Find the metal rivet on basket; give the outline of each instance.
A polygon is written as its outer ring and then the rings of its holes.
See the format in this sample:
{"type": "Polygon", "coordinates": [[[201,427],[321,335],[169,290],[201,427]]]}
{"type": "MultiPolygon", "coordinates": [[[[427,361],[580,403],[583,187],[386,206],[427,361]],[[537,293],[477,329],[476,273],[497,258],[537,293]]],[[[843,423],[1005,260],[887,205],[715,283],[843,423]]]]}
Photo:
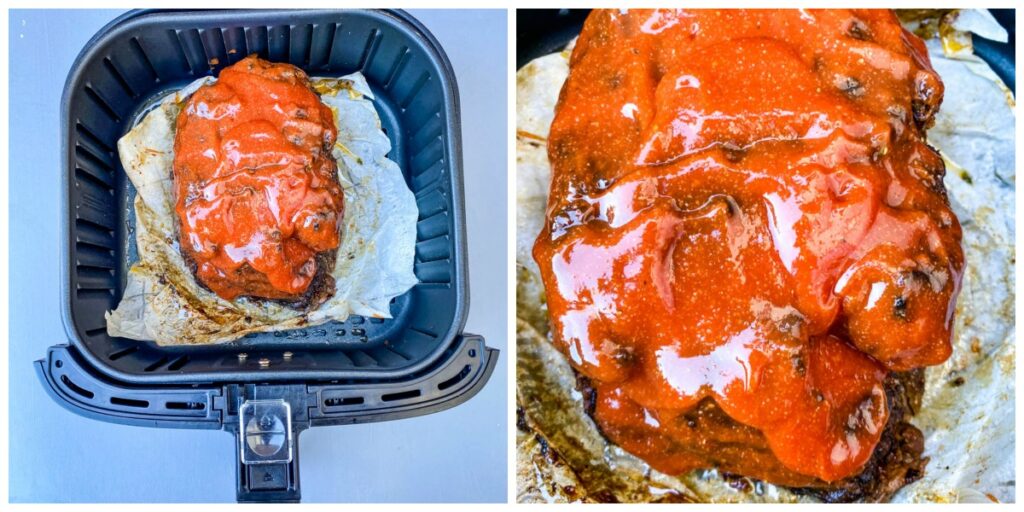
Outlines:
{"type": "Polygon", "coordinates": [[[289,351],[287,351],[283,353],[283,359],[286,360],[291,360],[293,356],[293,353],[289,351]]]}
{"type": "Polygon", "coordinates": [[[266,368],[270,366],[270,360],[267,358],[260,358],[258,362],[259,366],[262,368],[266,368]]]}

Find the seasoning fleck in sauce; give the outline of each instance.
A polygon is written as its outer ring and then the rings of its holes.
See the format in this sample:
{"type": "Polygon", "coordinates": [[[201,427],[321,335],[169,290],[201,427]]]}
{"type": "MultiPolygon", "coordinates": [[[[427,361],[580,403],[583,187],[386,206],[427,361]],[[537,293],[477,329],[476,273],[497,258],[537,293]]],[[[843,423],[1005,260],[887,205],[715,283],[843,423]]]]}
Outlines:
{"type": "Polygon", "coordinates": [[[553,339],[596,390],[595,420],[608,438],[669,474],[710,466],[788,486],[820,485],[856,474],[870,458],[890,415],[883,383],[889,373],[942,363],[951,354],[950,331],[963,264],[960,227],[944,193],[942,158],[924,142],[924,132],[941,102],[943,87],[919,38],[903,30],[890,11],[606,10],[590,15],[575,46],[548,142],[553,173],[546,225],[533,248],[547,291],[553,339]],[[699,403],[712,399],[732,422],[698,424],[699,403]],[[709,452],[703,447],[709,438],[724,449],[709,452]]]}
{"type": "Polygon", "coordinates": [[[306,74],[292,65],[271,63],[252,56],[222,70],[216,83],[202,87],[189,98],[177,122],[173,170],[181,251],[194,264],[197,279],[225,300],[245,296],[273,299],[297,299],[307,290],[318,270],[317,254],[336,249],[339,243],[339,225],[343,212],[343,192],[338,181],[336,164],[330,154],[337,134],[332,112],[312,89],[306,74]]]}

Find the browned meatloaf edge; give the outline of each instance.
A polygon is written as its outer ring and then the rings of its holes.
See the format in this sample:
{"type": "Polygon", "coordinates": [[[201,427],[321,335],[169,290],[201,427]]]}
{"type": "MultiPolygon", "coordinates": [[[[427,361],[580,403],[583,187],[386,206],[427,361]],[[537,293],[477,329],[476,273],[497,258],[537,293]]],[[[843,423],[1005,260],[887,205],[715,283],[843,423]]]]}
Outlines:
{"type": "MultiPolygon", "coordinates": [[[[872,502],[887,502],[901,488],[921,478],[929,459],[922,456],[924,445],[922,433],[908,421],[919,408],[924,387],[924,371],[920,369],[908,372],[891,374],[885,382],[886,394],[890,410],[889,418],[881,438],[869,460],[859,474],[839,481],[830,483],[822,482],[820,486],[795,488],[787,488],[797,494],[811,496],[827,503],[872,502]]],[[[707,399],[699,404],[695,413],[699,418],[697,425],[708,421],[718,423],[717,428],[749,428],[735,422],[720,410],[713,400],[707,399]]],[[[583,394],[586,411],[592,417],[595,393],[587,378],[577,373],[577,388],[583,394]]],[[[745,476],[724,473],[725,478],[745,476]]],[[[714,439],[709,439],[709,449],[713,450],[714,439]]]]}

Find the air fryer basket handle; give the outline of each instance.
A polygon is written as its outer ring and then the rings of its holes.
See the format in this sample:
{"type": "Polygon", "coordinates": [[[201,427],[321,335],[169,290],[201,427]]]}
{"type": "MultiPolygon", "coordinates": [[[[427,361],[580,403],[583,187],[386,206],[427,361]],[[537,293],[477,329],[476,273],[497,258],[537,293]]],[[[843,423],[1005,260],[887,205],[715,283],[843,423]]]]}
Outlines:
{"type": "Polygon", "coordinates": [[[295,503],[301,500],[298,451],[298,430],[294,430],[293,425],[293,431],[288,440],[291,456],[290,461],[264,464],[248,464],[242,461],[243,452],[246,442],[242,434],[237,429],[233,429],[235,436],[236,458],[236,498],[238,502],[278,502],[295,503]]]}
{"type": "Polygon", "coordinates": [[[450,349],[436,366],[401,382],[301,383],[263,383],[215,384],[184,386],[136,386],[110,380],[91,367],[72,345],[51,346],[45,358],[35,362],[37,372],[47,391],[60,404],[75,413],[100,420],[139,426],[222,429],[233,434],[236,448],[236,494],[238,502],[297,502],[301,498],[298,459],[298,435],[311,426],[334,425],[386,421],[434,413],[456,406],[477,394],[491,377],[500,351],[488,347],[480,335],[463,334],[456,337],[450,349]]]}

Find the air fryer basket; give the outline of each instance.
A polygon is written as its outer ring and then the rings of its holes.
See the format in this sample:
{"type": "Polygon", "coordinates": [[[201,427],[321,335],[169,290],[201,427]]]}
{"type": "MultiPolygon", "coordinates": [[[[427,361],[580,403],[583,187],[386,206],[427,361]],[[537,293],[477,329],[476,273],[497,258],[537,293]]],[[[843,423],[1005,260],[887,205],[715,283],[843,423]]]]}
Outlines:
{"type": "Polygon", "coordinates": [[[136,11],[108,23],[85,47],[68,74],[62,105],[66,210],[62,310],[70,344],[51,347],[47,358],[36,363],[54,398],[78,412],[111,422],[192,428],[223,428],[238,434],[250,412],[256,418],[239,437],[239,500],[298,500],[296,435],[308,426],[383,420],[433,412],[467,400],[488,380],[498,352],[485,346],[481,337],[462,334],[468,304],[458,101],[453,71],[438,43],[418,22],[402,11],[136,11]],[[117,305],[135,256],[133,200],[134,191],[119,162],[115,143],[155,99],[201,76],[210,75],[252,53],[270,60],[295,64],[312,76],[337,76],[361,70],[376,96],[375,105],[394,147],[388,157],[400,164],[419,208],[415,265],[418,284],[391,303],[391,320],[357,317],[309,328],[248,336],[235,342],[217,345],[160,347],[152,343],[108,337],[103,313],[117,305]],[[246,444],[249,438],[262,440],[256,448],[246,444]],[[280,449],[270,454],[266,442],[280,449]]]}

